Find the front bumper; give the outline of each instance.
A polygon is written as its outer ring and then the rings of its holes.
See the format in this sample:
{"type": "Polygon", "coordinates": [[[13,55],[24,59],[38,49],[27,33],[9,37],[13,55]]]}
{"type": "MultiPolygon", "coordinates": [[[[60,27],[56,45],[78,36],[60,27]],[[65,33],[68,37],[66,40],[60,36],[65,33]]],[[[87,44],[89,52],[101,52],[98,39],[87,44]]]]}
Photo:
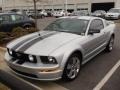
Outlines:
{"type": "Polygon", "coordinates": [[[55,14],[54,17],[62,17],[64,15],[60,14],[55,14]]]}
{"type": "Polygon", "coordinates": [[[5,56],[5,60],[8,65],[14,72],[15,73],[21,76],[37,80],[56,80],[61,79],[62,73],[62,71],[59,67],[59,65],[54,65],[48,66],[50,65],[46,66],[48,65],[45,66],[37,63],[35,64],[28,63],[28,62],[24,64],[20,65],[15,62],[17,61],[12,62],[11,59],[11,58],[6,52],[5,56]]]}
{"type": "Polygon", "coordinates": [[[115,16],[107,16],[104,18],[109,19],[119,19],[119,17],[115,16]]]}

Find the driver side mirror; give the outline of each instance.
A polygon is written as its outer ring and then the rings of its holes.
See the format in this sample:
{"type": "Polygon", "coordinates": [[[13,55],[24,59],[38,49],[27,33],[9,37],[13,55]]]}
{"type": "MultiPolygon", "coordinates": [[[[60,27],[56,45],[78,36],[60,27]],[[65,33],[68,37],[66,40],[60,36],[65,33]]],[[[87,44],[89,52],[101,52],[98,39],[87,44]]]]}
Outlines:
{"type": "Polygon", "coordinates": [[[88,34],[94,35],[92,34],[96,33],[100,33],[100,30],[98,29],[89,29],[88,34]]]}

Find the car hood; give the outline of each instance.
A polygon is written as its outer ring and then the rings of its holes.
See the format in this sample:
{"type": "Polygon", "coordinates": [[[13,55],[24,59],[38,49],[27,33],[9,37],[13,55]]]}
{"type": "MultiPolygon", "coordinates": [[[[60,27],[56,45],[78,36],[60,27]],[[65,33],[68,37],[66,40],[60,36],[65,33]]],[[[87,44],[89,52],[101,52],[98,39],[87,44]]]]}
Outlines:
{"type": "Polygon", "coordinates": [[[38,33],[36,33],[26,36],[20,38],[16,40],[15,40],[9,44],[8,45],[7,47],[13,50],[24,53],[35,55],[48,55],[58,48],[62,46],[63,45],[64,45],[77,38],[83,37],[80,35],[69,33],[62,32],[50,31],[42,31],[41,30],[40,35],[39,37],[38,33]]]}

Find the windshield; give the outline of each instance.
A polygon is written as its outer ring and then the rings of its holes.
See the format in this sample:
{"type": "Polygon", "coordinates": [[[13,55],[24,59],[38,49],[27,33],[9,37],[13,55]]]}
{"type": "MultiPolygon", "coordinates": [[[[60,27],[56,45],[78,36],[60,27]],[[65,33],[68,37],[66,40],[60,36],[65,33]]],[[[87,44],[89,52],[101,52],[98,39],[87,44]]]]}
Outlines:
{"type": "Polygon", "coordinates": [[[93,12],[96,14],[102,13],[101,12],[103,11],[98,10],[98,11],[93,12]]]}
{"type": "Polygon", "coordinates": [[[88,24],[88,20],[76,19],[59,19],[55,21],[46,27],[45,30],[56,31],[63,32],[74,33],[78,34],[82,34],[86,32],[86,29],[88,24]]]}
{"type": "Polygon", "coordinates": [[[110,12],[115,13],[119,13],[120,11],[119,9],[110,9],[109,13],[110,12]]]}

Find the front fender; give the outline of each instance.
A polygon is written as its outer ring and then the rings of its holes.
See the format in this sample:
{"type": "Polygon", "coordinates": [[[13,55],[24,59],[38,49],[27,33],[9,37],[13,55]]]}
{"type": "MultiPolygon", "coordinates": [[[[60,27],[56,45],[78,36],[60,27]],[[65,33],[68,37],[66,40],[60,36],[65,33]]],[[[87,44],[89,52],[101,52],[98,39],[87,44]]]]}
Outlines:
{"type": "Polygon", "coordinates": [[[61,62],[61,66],[60,64],[61,67],[59,68],[64,69],[65,66],[69,58],[73,53],[77,51],[81,52],[82,56],[85,54],[83,52],[85,51],[81,48],[83,47],[78,46],[74,46],[74,48],[68,48],[65,52],[63,56],[63,58],[61,62]]]}

